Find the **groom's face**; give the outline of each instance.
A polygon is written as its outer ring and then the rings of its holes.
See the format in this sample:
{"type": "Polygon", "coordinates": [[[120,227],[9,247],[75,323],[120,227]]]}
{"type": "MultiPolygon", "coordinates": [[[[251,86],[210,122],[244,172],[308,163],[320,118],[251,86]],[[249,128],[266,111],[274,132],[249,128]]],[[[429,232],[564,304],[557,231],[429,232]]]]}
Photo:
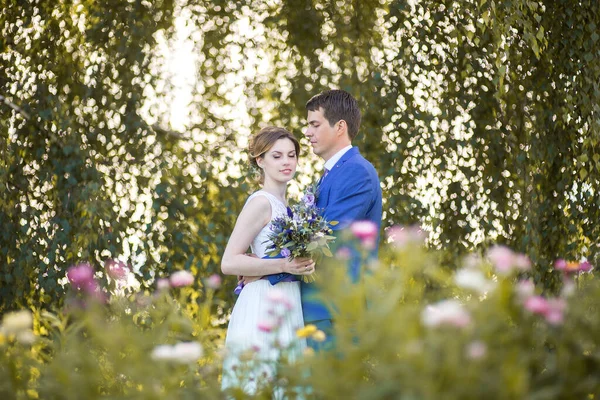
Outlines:
{"type": "Polygon", "coordinates": [[[334,155],[337,151],[337,143],[339,135],[336,134],[336,124],[332,127],[329,121],[324,117],[323,109],[319,108],[318,110],[312,111],[308,111],[308,127],[305,133],[306,137],[310,140],[314,153],[322,158],[326,161],[334,155]]]}

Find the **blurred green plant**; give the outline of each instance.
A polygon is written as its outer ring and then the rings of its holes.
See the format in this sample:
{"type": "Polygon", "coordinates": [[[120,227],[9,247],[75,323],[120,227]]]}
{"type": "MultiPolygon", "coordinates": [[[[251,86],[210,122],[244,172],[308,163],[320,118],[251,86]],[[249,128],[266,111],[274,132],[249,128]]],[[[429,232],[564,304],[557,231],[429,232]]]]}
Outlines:
{"type": "MultiPolygon", "coordinates": [[[[132,264],[142,286],[149,286],[154,278],[183,268],[201,277],[215,273],[233,221],[250,189],[243,179],[246,156],[238,153],[248,133],[267,124],[280,124],[300,135],[304,125],[304,103],[315,93],[335,86],[349,91],[359,100],[363,114],[361,133],[354,142],[379,171],[384,191],[384,225],[421,223],[432,228],[431,245],[445,251],[444,264],[456,267],[463,254],[498,241],[529,255],[534,265],[533,278],[550,290],[559,291],[560,277],[551,266],[559,255],[578,260],[584,255],[597,264],[600,211],[598,133],[600,62],[600,5],[590,1],[374,0],[348,2],[342,7],[335,1],[200,0],[137,2],[118,0],[109,3],[32,0],[26,8],[10,0],[0,10],[0,224],[0,263],[0,312],[21,307],[60,306],[66,290],[63,284],[68,265],[85,261],[97,265],[108,258],[120,257],[132,264]],[[189,121],[183,133],[172,130],[164,107],[178,95],[164,78],[165,60],[156,47],[160,37],[172,39],[178,20],[192,29],[187,38],[194,48],[196,77],[189,106],[189,121]]],[[[316,156],[303,154],[306,166],[317,163],[316,156]]],[[[225,290],[218,295],[230,305],[234,297],[225,290]]],[[[302,186],[311,178],[301,175],[302,186]]]]}
{"type": "MultiPolygon", "coordinates": [[[[315,353],[307,350],[302,359],[290,364],[282,348],[281,364],[263,383],[255,398],[272,398],[273,393],[290,398],[343,398],[372,399],[403,398],[419,399],[512,398],[552,399],[561,398],[594,398],[600,394],[600,323],[597,300],[600,288],[590,263],[558,260],[555,266],[564,279],[563,291],[557,296],[542,296],[542,288],[533,284],[529,257],[498,245],[483,255],[474,254],[463,259],[457,272],[450,272],[440,264],[440,253],[425,249],[422,234],[413,228],[397,228],[387,231],[390,243],[383,246],[381,258],[365,261],[363,279],[355,283],[347,276],[345,252],[320,269],[319,284],[334,316],[335,350],[315,353]]],[[[248,398],[240,387],[222,394],[219,383],[224,330],[211,317],[218,279],[212,279],[201,302],[195,301],[195,291],[180,275],[151,293],[144,291],[126,296],[112,296],[107,302],[73,288],[69,309],[59,312],[35,311],[33,321],[34,338],[31,334],[32,318],[28,311],[5,315],[0,330],[0,393],[5,398],[191,398],[248,398]]],[[[299,336],[323,340],[323,333],[309,326],[299,331],[299,336]]],[[[246,361],[252,363],[252,351],[246,361]]]]}

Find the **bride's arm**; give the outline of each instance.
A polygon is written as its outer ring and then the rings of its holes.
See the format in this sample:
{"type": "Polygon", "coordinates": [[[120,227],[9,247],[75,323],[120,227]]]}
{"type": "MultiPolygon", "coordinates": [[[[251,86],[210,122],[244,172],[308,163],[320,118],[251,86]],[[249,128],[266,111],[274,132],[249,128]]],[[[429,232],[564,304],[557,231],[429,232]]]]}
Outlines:
{"type": "Polygon", "coordinates": [[[224,274],[246,276],[261,276],[285,272],[300,275],[312,273],[314,266],[309,258],[298,258],[290,262],[286,258],[274,259],[263,259],[250,256],[245,254],[252,241],[270,220],[271,216],[271,207],[267,198],[263,196],[258,196],[248,202],[238,217],[233,231],[228,242],[222,258],[221,269],[224,274]],[[310,266],[307,272],[306,266],[310,266]]]}

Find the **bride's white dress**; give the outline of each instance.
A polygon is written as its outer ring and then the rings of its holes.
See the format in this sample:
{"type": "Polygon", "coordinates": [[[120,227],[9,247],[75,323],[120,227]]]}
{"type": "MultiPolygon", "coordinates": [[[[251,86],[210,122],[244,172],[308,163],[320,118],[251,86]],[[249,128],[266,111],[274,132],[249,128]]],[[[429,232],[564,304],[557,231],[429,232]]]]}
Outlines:
{"type": "MultiPolygon", "coordinates": [[[[293,346],[288,358],[292,360],[300,354],[306,346],[305,341],[296,338],[296,330],[304,326],[301,303],[299,282],[280,282],[273,286],[267,279],[261,279],[244,286],[233,308],[226,336],[226,354],[223,365],[222,388],[240,387],[249,395],[256,392],[258,382],[273,375],[279,352],[274,345],[275,341],[284,347],[293,346]],[[264,328],[274,322],[274,313],[285,313],[280,325],[275,332],[267,332],[264,328]],[[253,353],[256,361],[250,368],[241,365],[240,356],[244,357],[253,353]],[[281,294],[285,295],[287,307],[276,301],[281,294]]],[[[269,246],[268,237],[271,227],[270,221],[259,233],[251,245],[252,252],[259,257],[264,257],[269,246]]],[[[254,193],[247,199],[246,204],[258,195],[268,197],[272,211],[271,220],[286,213],[286,206],[274,196],[262,190],[254,193]]]]}

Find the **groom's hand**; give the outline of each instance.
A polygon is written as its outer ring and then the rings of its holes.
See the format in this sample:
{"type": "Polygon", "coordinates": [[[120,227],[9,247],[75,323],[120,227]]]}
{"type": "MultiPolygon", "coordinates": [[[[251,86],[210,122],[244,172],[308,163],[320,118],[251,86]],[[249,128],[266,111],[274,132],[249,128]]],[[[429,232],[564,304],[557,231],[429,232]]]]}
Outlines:
{"type": "Polygon", "coordinates": [[[248,283],[254,282],[261,279],[263,277],[259,276],[238,276],[238,285],[242,284],[245,285],[250,284],[248,283]]]}

